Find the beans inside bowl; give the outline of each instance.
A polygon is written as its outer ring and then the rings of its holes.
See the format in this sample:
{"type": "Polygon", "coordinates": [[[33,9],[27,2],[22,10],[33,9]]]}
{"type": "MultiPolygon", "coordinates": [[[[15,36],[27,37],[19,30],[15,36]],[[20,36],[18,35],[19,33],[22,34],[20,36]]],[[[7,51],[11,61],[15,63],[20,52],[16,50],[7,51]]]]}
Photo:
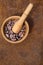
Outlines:
{"type": "Polygon", "coordinates": [[[4,26],[4,33],[7,39],[8,39],[12,41],[17,41],[22,39],[25,34],[26,28],[24,23],[22,27],[22,28],[19,33],[14,33],[12,30],[13,25],[17,22],[18,18],[17,20],[15,19],[11,19],[7,21],[4,26]]]}
{"type": "Polygon", "coordinates": [[[1,32],[3,37],[6,41],[10,43],[15,43],[13,44],[18,43],[19,43],[23,42],[26,38],[29,32],[29,26],[27,21],[25,21],[19,33],[17,34],[12,31],[12,28],[15,23],[20,19],[20,16],[11,16],[7,18],[3,21],[3,23],[1,27],[1,32]]]}

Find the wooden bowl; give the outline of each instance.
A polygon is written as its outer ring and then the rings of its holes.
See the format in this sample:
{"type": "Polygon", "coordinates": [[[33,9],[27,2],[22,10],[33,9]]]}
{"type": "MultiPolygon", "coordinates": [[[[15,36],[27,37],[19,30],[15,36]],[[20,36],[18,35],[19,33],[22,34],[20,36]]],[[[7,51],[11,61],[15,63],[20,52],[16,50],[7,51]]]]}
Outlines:
{"type": "Polygon", "coordinates": [[[12,17],[8,17],[7,20],[6,18],[1,27],[1,31],[2,35],[6,41],[10,43],[15,43],[13,44],[18,43],[20,43],[25,40],[29,32],[29,26],[26,20],[25,22],[26,30],[25,34],[22,39],[21,39],[17,41],[12,41],[7,38],[6,37],[4,33],[4,27],[5,23],[9,21],[11,19],[19,19],[21,17],[19,16],[10,16],[12,17]]]}

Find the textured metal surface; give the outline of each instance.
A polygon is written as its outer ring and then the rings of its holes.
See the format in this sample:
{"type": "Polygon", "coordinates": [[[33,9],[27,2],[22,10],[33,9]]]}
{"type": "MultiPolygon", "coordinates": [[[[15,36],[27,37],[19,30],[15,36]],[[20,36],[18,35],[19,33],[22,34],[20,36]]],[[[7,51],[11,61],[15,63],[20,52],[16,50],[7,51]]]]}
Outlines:
{"type": "Polygon", "coordinates": [[[34,3],[34,7],[27,19],[27,20],[30,25],[30,33],[25,41],[20,44],[15,45],[17,44],[11,44],[5,41],[3,37],[2,38],[1,30],[0,31],[0,65],[43,65],[43,0],[0,0],[0,30],[1,28],[1,26],[4,20],[8,17],[14,15],[22,15],[23,12],[28,4],[29,3],[31,2],[34,3]]]}

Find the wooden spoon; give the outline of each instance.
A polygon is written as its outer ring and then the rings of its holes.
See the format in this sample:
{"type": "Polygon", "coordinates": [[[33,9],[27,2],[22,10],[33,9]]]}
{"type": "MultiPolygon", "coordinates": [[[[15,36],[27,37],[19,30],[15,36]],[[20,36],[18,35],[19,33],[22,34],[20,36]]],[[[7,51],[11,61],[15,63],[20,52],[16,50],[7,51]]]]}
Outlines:
{"type": "Polygon", "coordinates": [[[30,12],[33,6],[33,4],[31,2],[27,7],[26,9],[19,20],[15,23],[12,29],[12,30],[14,33],[18,33],[21,29],[23,24],[24,23],[26,18],[30,12]]]}

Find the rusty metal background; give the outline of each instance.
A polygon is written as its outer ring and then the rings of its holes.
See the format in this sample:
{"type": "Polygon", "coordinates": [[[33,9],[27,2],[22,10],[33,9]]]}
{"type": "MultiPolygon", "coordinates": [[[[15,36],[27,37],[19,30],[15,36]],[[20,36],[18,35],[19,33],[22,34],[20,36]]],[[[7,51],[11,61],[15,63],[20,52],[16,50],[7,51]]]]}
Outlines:
{"type": "Polygon", "coordinates": [[[0,0],[0,65],[43,65],[43,0],[0,0]],[[20,44],[16,44],[18,45],[14,44],[11,44],[5,41],[3,37],[2,38],[1,30],[1,26],[4,20],[8,17],[14,15],[20,15],[21,16],[26,7],[31,1],[34,5],[34,7],[30,14],[27,18],[26,20],[27,20],[30,26],[30,33],[28,35],[27,39],[23,42],[20,44]]]}

